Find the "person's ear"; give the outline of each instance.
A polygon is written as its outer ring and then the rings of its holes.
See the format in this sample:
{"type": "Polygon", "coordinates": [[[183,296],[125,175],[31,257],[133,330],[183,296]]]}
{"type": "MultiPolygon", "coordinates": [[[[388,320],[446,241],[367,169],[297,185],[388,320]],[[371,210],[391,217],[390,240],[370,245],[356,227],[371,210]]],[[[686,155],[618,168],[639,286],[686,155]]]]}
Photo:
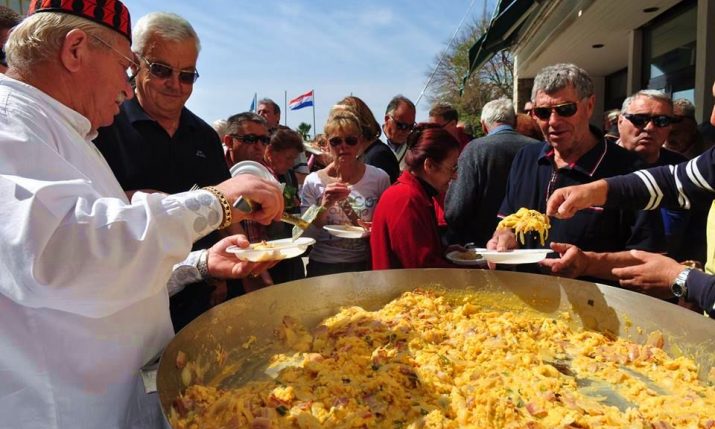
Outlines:
{"type": "Polygon", "coordinates": [[[88,58],[90,46],[89,45],[89,36],[83,30],[77,29],[71,29],[65,36],[59,52],[60,60],[63,66],[70,72],[76,72],[80,70],[84,64],[88,64],[90,60],[88,58]]]}

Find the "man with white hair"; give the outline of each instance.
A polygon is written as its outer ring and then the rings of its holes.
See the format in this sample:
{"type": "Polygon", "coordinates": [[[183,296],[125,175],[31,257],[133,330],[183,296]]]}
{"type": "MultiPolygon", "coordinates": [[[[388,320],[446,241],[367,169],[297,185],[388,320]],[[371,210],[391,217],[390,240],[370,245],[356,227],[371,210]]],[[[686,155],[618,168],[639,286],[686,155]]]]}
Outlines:
{"type": "Polygon", "coordinates": [[[512,161],[519,150],[526,145],[538,143],[537,140],[521,135],[514,130],[516,119],[512,101],[503,98],[488,102],[483,107],[480,120],[485,136],[471,141],[464,149],[459,158],[457,179],[450,184],[445,203],[445,215],[448,225],[449,241],[455,243],[473,242],[482,248],[490,238],[498,222],[497,213],[505,194],[506,184],[512,161]]]}
{"type": "MultiPolygon", "coordinates": [[[[0,395],[0,426],[8,428],[161,428],[162,418],[156,397],[145,394],[138,369],[161,350],[173,336],[168,307],[167,282],[172,281],[172,268],[188,255],[191,243],[217,228],[242,220],[243,215],[231,205],[241,195],[261,203],[261,211],[251,218],[265,222],[278,218],[283,208],[282,195],[275,185],[251,176],[241,176],[201,190],[173,195],[136,192],[130,201],[92,142],[98,128],[111,124],[122,102],[134,96],[126,71],[135,63],[130,49],[131,29],[128,9],[118,0],[112,2],[39,0],[30,2],[28,17],[13,30],[5,47],[9,68],[0,78],[0,209],[0,395]]],[[[249,274],[256,266],[238,264],[223,255],[228,244],[248,245],[246,238],[230,237],[218,243],[199,267],[217,275],[230,269],[249,274]]]]}
{"type": "MultiPolygon", "coordinates": [[[[589,125],[595,102],[592,79],[585,70],[573,64],[557,64],[543,68],[535,77],[532,91],[533,115],[546,140],[544,144],[524,147],[513,160],[504,201],[499,210],[500,217],[515,213],[522,207],[545,213],[547,199],[555,190],[565,186],[591,182],[603,178],[630,172],[643,165],[637,156],[605,140],[600,130],[589,125]]],[[[616,251],[633,248],[651,251],[660,251],[664,249],[662,222],[658,213],[646,213],[616,208],[603,209],[595,208],[566,221],[553,220],[545,245],[568,243],[593,251],[616,251]]],[[[512,229],[497,229],[486,247],[499,250],[514,248],[518,246],[512,229]]],[[[544,247],[535,235],[529,235],[523,245],[527,249],[544,247]]]]}
{"type": "MultiPolygon", "coordinates": [[[[164,12],[152,12],[139,19],[133,29],[132,50],[136,56],[138,68],[135,72],[135,97],[123,103],[113,125],[100,129],[95,143],[104,156],[125,191],[130,194],[138,190],[148,190],[172,193],[186,191],[194,185],[206,186],[218,183],[230,177],[220,140],[211,126],[185,107],[199,75],[196,67],[201,46],[199,38],[190,23],[176,14],[164,12]]],[[[214,304],[222,302],[227,294],[225,279],[202,279],[172,293],[171,302],[172,320],[177,331],[214,304]]],[[[194,250],[207,248],[219,241],[222,235],[215,231],[194,244],[194,250]]]]}

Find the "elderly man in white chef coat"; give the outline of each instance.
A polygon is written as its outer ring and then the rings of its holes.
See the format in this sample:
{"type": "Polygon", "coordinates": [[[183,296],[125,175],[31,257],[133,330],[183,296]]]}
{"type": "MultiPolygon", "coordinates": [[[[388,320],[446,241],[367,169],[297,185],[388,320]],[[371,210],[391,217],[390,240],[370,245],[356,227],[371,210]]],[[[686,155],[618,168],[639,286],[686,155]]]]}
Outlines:
{"type": "MultiPolygon", "coordinates": [[[[92,142],[98,127],[110,124],[121,103],[133,95],[126,71],[134,62],[130,48],[131,31],[129,13],[121,1],[74,0],[32,0],[28,17],[11,33],[6,48],[9,69],[0,81],[0,428],[142,428],[162,425],[157,401],[144,393],[138,369],[172,339],[173,333],[169,315],[167,286],[174,266],[188,256],[192,242],[216,228],[244,219],[231,205],[240,195],[253,199],[263,207],[249,218],[266,223],[278,217],[284,206],[278,187],[257,178],[241,176],[205,189],[173,195],[136,193],[130,202],[92,142]]],[[[231,237],[220,242],[195,264],[202,273],[231,272],[239,277],[264,267],[233,262],[221,252],[230,244],[248,245],[243,237],[231,237]]]]}

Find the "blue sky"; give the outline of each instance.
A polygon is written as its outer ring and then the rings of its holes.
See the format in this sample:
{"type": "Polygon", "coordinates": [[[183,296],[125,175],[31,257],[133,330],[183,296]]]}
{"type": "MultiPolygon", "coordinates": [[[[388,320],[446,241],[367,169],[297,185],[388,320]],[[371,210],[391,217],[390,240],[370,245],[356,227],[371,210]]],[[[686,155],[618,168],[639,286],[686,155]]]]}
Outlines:
{"type": "MultiPolygon", "coordinates": [[[[283,1],[208,0],[198,1],[125,0],[134,21],[149,12],[160,10],[177,13],[191,22],[200,37],[202,45],[197,67],[201,75],[186,106],[208,122],[249,109],[253,95],[271,98],[284,108],[284,90],[289,100],[314,88],[316,101],[315,115],[317,131],[321,131],[330,107],[343,97],[352,94],[361,98],[370,106],[378,121],[382,123],[385,107],[393,95],[402,94],[415,101],[426,83],[435,57],[446,45],[468,8],[473,4],[464,26],[483,12],[484,0],[408,1],[349,0],[283,1]]],[[[312,108],[288,112],[288,126],[295,129],[300,122],[313,123],[312,108]]],[[[418,106],[417,120],[426,120],[429,106],[424,98],[418,106]]],[[[494,0],[488,0],[488,15],[494,11],[494,0]]]]}

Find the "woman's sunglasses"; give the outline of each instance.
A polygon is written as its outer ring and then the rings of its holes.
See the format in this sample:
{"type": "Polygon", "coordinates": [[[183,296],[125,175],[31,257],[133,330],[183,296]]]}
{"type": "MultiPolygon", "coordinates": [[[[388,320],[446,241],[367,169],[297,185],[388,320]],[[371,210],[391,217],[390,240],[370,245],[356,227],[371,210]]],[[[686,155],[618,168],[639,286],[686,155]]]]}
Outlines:
{"type": "Polygon", "coordinates": [[[570,117],[574,115],[577,111],[578,107],[576,102],[570,102],[548,107],[535,107],[531,110],[535,116],[542,120],[548,120],[553,112],[556,112],[557,115],[563,117],[570,117]]]}
{"type": "Polygon", "coordinates": [[[351,136],[349,136],[344,138],[338,137],[334,137],[329,139],[328,141],[331,147],[337,147],[340,145],[344,142],[349,146],[353,146],[357,145],[359,141],[357,137],[351,136]]]}
{"type": "Polygon", "coordinates": [[[169,66],[159,63],[151,63],[145,58],[141,58],[146,64],[151,74],[161,79],[166,79],[171,77],[174,71],[178,72],[179,82],[186,84],[193,84],[198,79],[199,75],[198,71],[176,70],[169,66]]]}
{"type": "Polygon", "coordinates": [[[666,115],[662,115],[652,116],[645,114],[636,114],[624,113],[622,116],[629,120],[633,125],[639,128],[644,128],[651,121],[656,127],[661,128],[666,127],[670,125],[674,122],[672,117],[666,115]]]}

